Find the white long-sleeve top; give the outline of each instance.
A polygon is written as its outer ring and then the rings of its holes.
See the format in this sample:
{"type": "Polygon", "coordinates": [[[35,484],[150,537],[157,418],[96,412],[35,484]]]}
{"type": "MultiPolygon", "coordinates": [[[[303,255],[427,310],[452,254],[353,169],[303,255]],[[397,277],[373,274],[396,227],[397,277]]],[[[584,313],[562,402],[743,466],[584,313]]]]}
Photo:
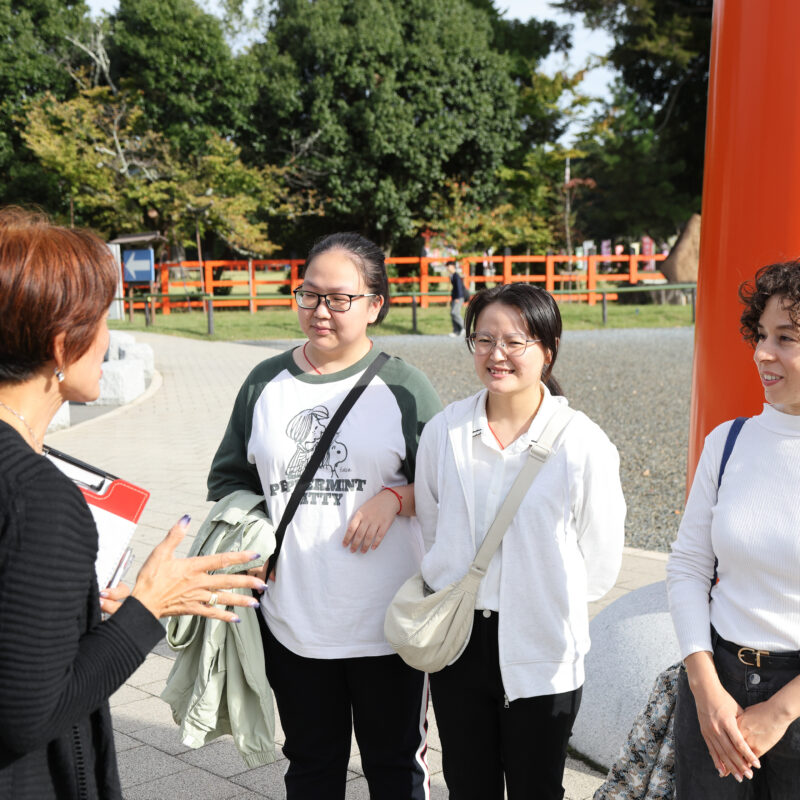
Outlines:
{"type": "MultiPolygon", "coordinates": [[[[584,656],[589,648],[587,601],[600,597],[612,587],[619,571],[624,539],[625,504],[620,483],[618,452],[602,430],[579,411],[555,442],[552,453],[533,482],[490,565],[487,577],[496,576],[498,584],[500,667],[505,691],[510,700],[575,690],[584,683],[584,656]]],[[[481,437],[481,448],[492,446],[493,437],[486,426],[474,435],[476,420],[485,420],[486,391],[450,405],[427,424],[420,441],[415,478],[416,509],[427,551],[421,567],[425,580],[435,591],[464,576],[492,520],[484,511],[484,503],[500,504],[487,496],[493,487],[485,479],[486,465],[474,462],[475,441],[481,437]]],[[[526,445],[538,437],[565,397],[554,397],[545,389],[544,401],[512,458],[517,463],[503,465],[509,484],[527,458],[526,445]]]]}
{"type": "Polygon", "coordinates": [[[678,534],[666,569],[669,603],[682,657],[701,651],[711,651],[710,623],[724,639],[746,646],[773,651],[800,650],[800,416],[789,415],[765,404],[762,413],[743,424],[728,462],[718,494],[717,485],[721,457],[731,421],[718,426],[706,438],[678,534]],[[718,582],[709,595],[715,556],[719,559],[718,582]]]}

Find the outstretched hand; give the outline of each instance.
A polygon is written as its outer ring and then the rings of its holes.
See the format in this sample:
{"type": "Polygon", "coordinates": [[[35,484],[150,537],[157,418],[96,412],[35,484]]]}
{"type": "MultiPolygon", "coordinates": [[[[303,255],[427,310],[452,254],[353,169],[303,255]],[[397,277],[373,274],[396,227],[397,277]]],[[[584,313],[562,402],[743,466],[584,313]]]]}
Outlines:
{"type": "Polygon", "coordinates": [[[230,552],[214,555],[185,558],[175,558],[175,551],[185,535],[190,519],[185,517],[172,527],[163,541],[155,547],[141,568],[131,594],[158,618],[179,615],[197,615],[231,622],[239,620],[235,613],[225,610],[226,606],[252,607],[258,604],[250,594],[240,594],[229,590],[236,589],[250,589],[263,590],[265,582],[248,574],[208,574],[210,572],[234,565],[246,563],[260,557],[256,552],[230,552]]]}

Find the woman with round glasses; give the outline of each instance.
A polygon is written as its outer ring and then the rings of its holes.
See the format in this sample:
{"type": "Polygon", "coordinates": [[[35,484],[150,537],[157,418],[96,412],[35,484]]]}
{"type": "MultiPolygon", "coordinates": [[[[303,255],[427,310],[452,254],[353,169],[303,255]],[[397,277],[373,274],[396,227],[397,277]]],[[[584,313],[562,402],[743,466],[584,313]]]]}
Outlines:
{"type": "MultiPolygon", "coordinates": [[[[418,569],[424,546],[414,511],[413,480],[418,439],[424,423],[442,407],[425,375],[394,357],[385,364],[346,416],[285,534],[276,572],[261,600],[266,667],[285,734],[284,752],[290,762],[285,777],[287,799],[344,798],[353,727],[371,796],[385,800],[426,798],[428,777],[425,761],[426,676],[406,666],[386,642],[382,631],[385,610],[399,586],[418,569]]],[[[301,287],[296,290],[299,324],[307,339],[301,346],[261,363],[244,382],[209,475],[209,499],[217,500],[239,488],[264,494],[268,514],[277,526],[296,483],[337,407],[377,354],[367,330],[385,317],[390,303],[383,251],[358,234],[344,233],[324,237],[309,253],[301,287]]]]}
{"type": "MultiPolygon", "coordinates": [[[[621,563],[625,511],[615,447],[596,424],[579,411],[556,439],[552,453],[529,488],[480,585],[472,632],[466,649],[455,662],[429,677],[442,747],[444,775],[452,800],[502,800],[506,788],[508,800],[561,798],[567,744],[579,706],[584,675],[584,657],[589,647],[587,601],[599,598],[613,586],[621,563]]],[[[568,403],[552,373],[561,337],[561,317],[550,294],[533,285],[514,283],[479,292],[468,305],[466,316],[467,343],[484,390],[449,406],[429,423],[421,437],[415,482],[416,509],[428,551],[422,562],[423,579],[435,591],[463,577],[527,457],[529,449],[557,410],[568,403]]]]}

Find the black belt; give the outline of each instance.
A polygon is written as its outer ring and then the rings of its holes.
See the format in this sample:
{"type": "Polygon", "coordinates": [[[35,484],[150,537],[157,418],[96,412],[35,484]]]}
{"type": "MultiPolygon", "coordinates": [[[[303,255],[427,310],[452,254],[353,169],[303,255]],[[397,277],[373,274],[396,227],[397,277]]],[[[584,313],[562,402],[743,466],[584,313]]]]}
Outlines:
{"type": "Polygon", "coordinates": [[[742,646],[728,641],[723,638],[712,628],[712,639],[715,647],[719,647],[737,656],[738,660],[744,665],[759,668],[765,667],[784,668],[795,666],[800,671],[800,651],[786,652],[774,652],[742,646]]]}

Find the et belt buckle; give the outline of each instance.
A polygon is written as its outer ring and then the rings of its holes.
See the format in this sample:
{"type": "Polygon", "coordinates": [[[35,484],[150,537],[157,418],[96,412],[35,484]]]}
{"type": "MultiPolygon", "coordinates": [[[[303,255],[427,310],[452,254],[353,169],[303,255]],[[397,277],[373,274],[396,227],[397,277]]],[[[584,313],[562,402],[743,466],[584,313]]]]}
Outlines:
{"type": "Polygon", "coordinates": [[[761,668],[760,660],[761,656],[769,656],[771,652],[763,650],[757,650],[753,648],[746,647],[742,647],[738,649],[737,657],[741,663],[747,666],[754,666],[758,668],[761,668]],[[755,662],[751,663],[745,659],[745,655],[751,656],[755,656],[755,662]]]}

